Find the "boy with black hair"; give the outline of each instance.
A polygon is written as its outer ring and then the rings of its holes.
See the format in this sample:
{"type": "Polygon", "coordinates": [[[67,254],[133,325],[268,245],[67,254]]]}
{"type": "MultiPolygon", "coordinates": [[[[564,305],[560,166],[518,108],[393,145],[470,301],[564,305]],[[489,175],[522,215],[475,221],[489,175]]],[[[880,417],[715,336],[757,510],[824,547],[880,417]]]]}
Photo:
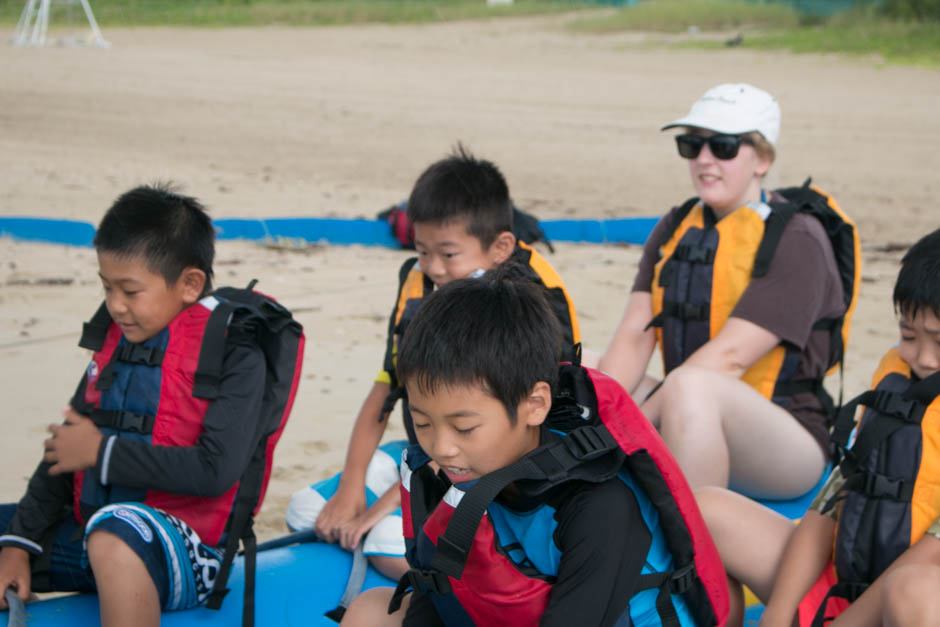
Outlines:
{"type": "MultiPolygon", "coordinates": [[[[624,453],[616,445],[605,454],[591,454],[564,471],[558,466],[543,479],[525,478],[502,484],[502,476],[520,469],[541,469],[547,459],[563,460],[562,450],[576,450],[583,431],[559,431],[558,413],[552,413],[554,392],[568,372],[557,365],[563,351],[560,326],[539,287],[504,267],[479,279],[454,281],[427,298],[400,346],[396,373],[405,386],[419,445],[409,447],[402,468],[402,488],[408,563],[412,566],[394,593],[390,588],[369,590],[351,604],[343,625],[460,625],[471,624],[612,625],[617,624],[660,625],[660,611],[674,611],[675,624],[695,624],[685,600],[667,593],[663,600],[648,578],[671,571],[674,559],[665,547],[664,532],[649,497],[624,467],[624,453]],[[499,492],[486,506],[467,553],[448,542],[452,532],[465,527],[455,521],[480,497],[480,488],[495,483],[499,492]],[[461,555],[460,574],[455,575],[441,566],[461,555]]],[[[588,424],[586,417],[602,406],[624,417],[631,409],[653,437],[659,439],[633,405],[616,405],[627,394],[614,382],[596,373],[618,389],[617,399],[602,396],[602,385],[597,387],[597,402],[578,408],[575,422],[588,424]]]]}
{"type": "Polygon", "coordinates": [[[261,441],[267,368],[264,355],[243,316],[233,316],[226,328],[217,395],[212,401],[194,395],[203,340],[211,335],[212,310],[224,311],[231,305],[210,294],[215,235],[210,219],[197,199],[179,194],[167,185],[137,187],[119,197],[102,219],[94,239],[105,298],[101,343],[64,413],[64,424],[50,426],[44,456],[19,504],[0,507],[0,591],[10,586],[26,601],[32,591],[98,591],[103,625],[158,625],[161,611],[193,607],[203,602],[211,591],[220,566],[219,545],[233,511],[249,463],[261,441]]]}
{"type": "MultiPolygon", "coordinates": [[[[379,447],[389,413],[404,392],[395,375],[396,350],[416,310],[426,295],[452,281],[491,270],[510,260],[519,266],[519,271],[544,287],[563,332],[565,355],[570,357],[580,339],[575,309],[560,277],[540,254],[513,236],[512,207],[508,186],[500,170],[493,163],[475,157],[459,143],[453,154],[430,165],[418,178],[408,200],[408,217],[414,228],[417,257],[407,260],[400,269],[397,301],[390,317],[386,351],[383,366],[361,408],[353,429],[342,474],[294,493],[287,512],[287,523],[293,530],[313,527],[320,538],[353,550],[361,541],[373,564],[390,577],[397,579],[406,568],[399,511],[398,465],[405,442],[392,442],[379,447]]],[[[409,442],[416,442],[409,411],[402,407],[409,442]]]]}
{"type": "Polygon", "coordinates": [[[892,296],[901,332],[898,344],[883,357],[873,378],[872,389],[846,404],[838,414],[832,438],[841,452],[840,461],[797,528],[791,521],[738,494],[719,488],[702,489],[696,496],[724,563],[737,601],[737,615],[728,624],[740,624],[743,606],[740,583],[748,586],[766,606],[760,625],[879,625],[935,625],[940,608],[935,589],[940,577],[940,480],[936,465],[940,449],[940,303],[940,233],[939,229],[919,240],[904,256],[892,296]],[[865,406],[853,446],[848,447],[858,405],[865,406]]]}

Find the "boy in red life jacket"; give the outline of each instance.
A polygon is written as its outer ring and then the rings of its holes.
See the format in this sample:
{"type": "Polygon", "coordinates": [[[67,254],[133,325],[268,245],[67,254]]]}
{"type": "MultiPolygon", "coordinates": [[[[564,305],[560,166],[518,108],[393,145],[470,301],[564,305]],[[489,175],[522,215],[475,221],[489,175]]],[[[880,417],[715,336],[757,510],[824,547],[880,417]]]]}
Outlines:
{"type": "Polygon", "coordinates": [[[234,318],[227,328],[218,397],[211,401],[193,396],[194,371],[207,321],[218,300],[210,295],[215,234],[210,219],[197,199],[180,195],[168,186],[135,187],[118,198],[102,219],[94,239],[107,310],[113,322],[64,413],[64,424],[50,426],[44,456],[19,504],[0,506],[0,591],[12,586],[21,599],[29,599],[31,591],[98,591],[103,625],[159,625],[161,611],[194,607],[207,598],[220,564],[219,545],[243,474],[258,443],[255,426],[261,414],[266,372],[263,351],[234,318]]]}
{"type": "MultiPolygon", "coordinates": [[[[519,481],[511,483],[487,505],[459,578],[449,577],[431,565],[445,541],[441,533],[462,500],[473,501],[472,488],[565,438],[545,425],[559,377],[558,362],[563,346],[560,326],[537,283],[513,276],[513,268],[507,265],[481,278],[453,281],[428,297],[412,322],[398,353],[397,374],[405,385],[419,445],[408,448],[402,467],[402,504],[409,569],[396,591],[386,588],[368,590],[352,603],[344,618],[343,625],[464,625],[468,624],[567,625],[660,624],[656,605],[657,589],[635,594],[642,572],[663,560],[661,528],[647,519],[648,505],[618,474],[600,482],[562,478],[555,484],[519,481]]],[[[684,600],[676,600],[677,624],[693,624],[684,600]]]]}
{"type": "MultiPolygon", "coordinates": [[[[761,626],[821,625],[823,620],[832,627],[865,625],[908,626],[937,625],[940,618],[940,473],[937,469],[937,435],[940,424],[940,374],[940,233],[939,229],[918,241],[903,258],[892,298],[899,317],[900,341],[882,360],[874,377],[873,390],[855,399],[865,406],[855,443],[844,456],[798,526],[778,514],[738,494],[719,488],[704,488],[696,496],[727,571],[738,614],[728,625],[741,624],[742,601],[741,584],[747,585],[765,605],[761,626]]],[[[845,432],[851,430],[856,406],[853,400],[839,416],[849,419],[845,432]]],[[[832,440],[839,442],[837,421],[832,440]]]]}
{"type": "Polygon", "coordinates": [[[508,260],[517,261],[520,272],[543,285],[562,330],[568,357],[580,338],[574,306],[559,275],[539,253],[514,237],[512,204],[506,179],[494,163],[476,157],[459,144],[452,154],[428,166],[416,180],[408,201],[408,220],[414,225],[416,256],[405,261],[399,272],[398,294],[390,317],[386,351],[381,368],[354,422],[342,474],[294,493],[286,514],[287,525],[295,530],[313,527],[321,540],[339,543],[349,551],[361,542],[374,567],[395,580],[408,568],[401,531],[397,466],[401,448],[416,441],[406,403],[402,411],[409,442],[389,442],[377,451],[395,404],[405,393],[394,373],[399,343],[423,298],[450,282],[496,268],[508,260]]]}

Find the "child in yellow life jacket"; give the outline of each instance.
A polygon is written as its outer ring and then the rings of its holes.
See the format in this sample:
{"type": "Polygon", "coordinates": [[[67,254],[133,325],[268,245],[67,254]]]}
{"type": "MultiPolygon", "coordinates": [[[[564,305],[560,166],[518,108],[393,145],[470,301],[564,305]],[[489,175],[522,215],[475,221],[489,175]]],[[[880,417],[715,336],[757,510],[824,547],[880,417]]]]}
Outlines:
{"type": "Polygon", "coordinates": [[[728,574],[738,619],[728,624],[740,624],[741,584],[747,585],[766,605],[760,625],[817,625],[838,615],[832,625],[935,625],[940,612],[940,473],[940,286],[940,229],[918,241],[904,257],[892,297],[899,316],[899,344],[884,356],[874,376],[871,390],[846,405],[838,418],[832,438],[843,448],[843,457],[799,525],[752,501],[727,490],[707,487],[696,496],[728,574]],[[865,406],[853,445],[846,447],[857,405],[865,406]]]}
{"type": "MultiPolygon", "coordinates": [[[[408,220],[413,224],[417,257],[408,259],[400,268],[398,294],[390,317],[386,351],[381,370],[363,404],[354,425],[342,474],[293,494],[286,519],[292,529],[314,528],[320,538],[352,550],[362,541],[365,553],[379,570],[396,580],[407,567],[400,515],[397,466],[404,443],[387,444],[376,452],[387,425],[388,414],[404,393],[395,376],[396,349],[412,317],[426,295],[452,281],[481,273],[512,259],[519,271],[543,286],[562,327],[568,356],[580,339],[575,310],[560,276],[537,251],[516,239],[512,232],[512,203],[504,176],[492,162],[476,158],[460,145],[453,154],[430,165],[417,179],[407,203],[408,220]]],[[[410,443],[416,442],[406,405],[402,410],[410,443]]]]}
{"type": "Polygon", "coordinates": [[[655,424],[693,486],[730,486],[753,497],[787,499],[803,494],[817,483],[828,460],[827,421],[832,404],[821,384],[826,372],[841,360],[859,274],[859,250],[854,228],[831,199],[809,185],[772,191],[764,189],[763,180],[774,160],[780,122],[780,107],[769,93],[747,84],[724,84],[707,91],[692,107],[690,114],[663,127],[683,129],[675,138],[680,156],[686,159],[697,197],[670,211],[658,223],[647,242],[623,318],[599,366],[617,379],[642,405],[643,412],[655,424]],[[666,376],[661,385],[644,374],[657,344],[662,353],[666,376]]]}

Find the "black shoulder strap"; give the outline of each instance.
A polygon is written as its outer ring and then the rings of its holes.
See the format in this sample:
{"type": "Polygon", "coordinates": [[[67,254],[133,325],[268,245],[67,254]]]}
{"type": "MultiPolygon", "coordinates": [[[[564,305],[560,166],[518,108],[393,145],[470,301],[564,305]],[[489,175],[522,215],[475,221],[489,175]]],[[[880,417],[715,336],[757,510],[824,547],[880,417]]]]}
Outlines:
{"type": "Polygon", "coordinates": [[[661,245],[669,241],[669,240],[682,222],[699,202],[699,197],[692,197],[679,206],[675,213],[674,220],[669,229],[662,233],[661,241],[656,244],[661,245]]]}
{"type": "Polygon", "coordinates": [[[836,426],[833,431],[832,439],[844,452],[845,458],[842,462],[843,475],[847,477],[855,472],[859,464],[869,456],[876,448],[896,431],[906,424],[919,423],[922,419],[927,406],[940,394],[940,371],[910,386],[905,392],[901,394],[884,390],[870,390],[860,395],[840,410],[836,426]],[[851,450],[845,451],[854,421],[855,410],[859,404],[872,408],[881,414],[878,419],[866,424],[859,432],[851,450]]]}
{"type": "Polygon", "coordinates": [[[518,462],[484,476],[466,492],[452,516],[444,533],[439,537],[430,568],[456,579],[460,579],[479,524],[486,509],[496,496],[509,484],[520,480],[543,481],[549,486],[568,479],[572,470],[586,462],[597,459],[612,451],[620,451],[619,445],[605,426],[588,425],[574,430],[559,441],[522,458],[518,462]]]}
{"type": "Polygon", "coordinates": [[[103,346],[108,329],[112,321],[105,302],[102,302],[98,309],[89,321],[83,324],[83,329],[79,344],[80,347],[94,351],[99,351],[103,346]]]}
{"type": "Polygon", "coordinates": [[[224,355],[224,347],[227,327],[232,315],[240,306],[230,301],[220,301],[213,310],[210,315],[205,328],[199,354],[197,369],[194,375],[193,396],[200,398],[211,400],[218,398],[224,355]]]}

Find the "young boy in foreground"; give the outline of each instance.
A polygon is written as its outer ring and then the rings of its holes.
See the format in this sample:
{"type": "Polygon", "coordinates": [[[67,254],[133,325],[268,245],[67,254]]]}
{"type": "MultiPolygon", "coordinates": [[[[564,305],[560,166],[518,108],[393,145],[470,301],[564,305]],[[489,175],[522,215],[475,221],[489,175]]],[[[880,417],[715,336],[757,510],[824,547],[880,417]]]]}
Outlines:
{"type": "MultiPolygon", "coordinates": [[[[662,553],[662,529],[647,517],[649,502],[640,500],[626,480],[612,471],[596,483],[583,474],[545,482],[521,481],[510,483],[487,507],[459,582],[462,593],[450,588],[458,584],[429,565],[442,547],[442,516],[471,494],[472,485],[495,479],[497,472],[529,458],[564,439],[544,424],[553,403],[563,345],[559,325],[536,282],[512,277],[511,268],[504,267],[479,279],[456,281],[433,293],[422,305],[400,347],[397,371],[406,388],[419,446],[409,447],[402,469],[402,483],[409,496],[405,520],[410,570],[393,598],[404,601],[401,608],[389,607],[392,589],[372,589],[352,602],[343,625],[452,625],[476,623],[567,625],[659,624],[656,589],[638,592],[641,573],[668,571],[672,557],[662,553]],[[432,593],[417,581],[432,576],[442,586],[432,593]],[[417,589],[401,598],[407,581],[417,589]]],[[[680,624],[691,624],[684,602],[676,600],[680,624]]],[[[624,457],[614,457],[618,468],[624,457]]]]}
{"type": "Polygon", "coordinates": [[[940,374],[940,229],[918,241],[903,258],[893,296],[900,327],[900,343],[882,359],[871,386],[878,392],[868,396],[857,442],[842,465],[837,466],[799,525],[738,494],[712,487],[696,494],[700,507],[724,562],[738,613],[729,625],[740,624],[743,607],[740,583],[748,586],[765,605],[761,626],[811,625],[821,605],[825,616],[839,615],[830,625],[901,625],[920,626],[940,624],[940,519],[940,476],[936,469],[936,441],[940,432],[940,374]],[[875,439],[871,455],[860,454],[858,444],[886,426],[892,433],[875,439]],[[835,584],[836,601],[824,599],[835,584]],[[904,497],[905,485],[914,489],[904,497]]]}
{"type": "MultiPolygon", "coordinates": [[[[493,269],[510,260],[518,264],[519,271],[542,285],[562,328],[567,356],[580,339],[575,309],[560,277],[540,254],[515,238],[512,232],[512,204],[505,178],[493,163],[476,158],[460,145],[453,154],[429,166],[417,179],[408,201],[408,220],[413,224],[418,257],[407,260],[400,269],[397,301],[391,313],[384,365],[365,400],[355,421],[342,474],[294,493],[286,515],[288,526],[296,530],[313,527],[322,540],[339,543],[350,551],[362,541],[365,553],[379,570],[396,580],[407,568],[399,507],[398,466],[406,442],[389,442],[377,450],[387,425],[389,412],[405,391],[394,375],[398,346],[421,301],[431,292],[455,280],[493,269]]],[[[402,410],[410,444],[416,442],[407,405],[402,410]]]]}
{"type": "Polygon", "coordinates": [[[214,250],[214,227],[199,202],[161,186],[136,188],[122,195],[103,217],[94,239],[107,310],[111,318],[103,349],[95,354],[64,414],[64,424],[50,426],[44,456],[19,504],[0,506],[0,590],[13,586],[21,599],[28,599],[32,591],[98,591],[103,625],[159,625],[161,611],[194,607],[206,599],[220,565],[219,544],[243,474],[258,443],[255,426],[261,416],[266,373],[265,356],[247,331],[234,322],[228,325],[218,397],[211,402],[194,396],[192,388],[201,339],[216,299],[210,296],[214,250]]]}

